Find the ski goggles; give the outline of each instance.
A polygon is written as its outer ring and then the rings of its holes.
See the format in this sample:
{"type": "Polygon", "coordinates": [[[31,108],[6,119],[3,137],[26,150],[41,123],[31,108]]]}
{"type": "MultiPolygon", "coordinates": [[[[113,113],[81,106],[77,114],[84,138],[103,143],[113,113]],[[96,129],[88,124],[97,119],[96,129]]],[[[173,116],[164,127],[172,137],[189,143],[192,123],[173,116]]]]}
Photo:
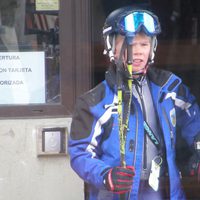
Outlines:
{"type": "Polygon", "coordinates": [[[121,33],[128,36],[134,36],[134,35],[142,30],[147,34],[147,35],[152,36],[159,34],[161,31],[160,24],[157,17],[154,15],[147,12],[139,11],[134,11],[120,18],[119,23],[118,21],[118,26],[121,33]]]}

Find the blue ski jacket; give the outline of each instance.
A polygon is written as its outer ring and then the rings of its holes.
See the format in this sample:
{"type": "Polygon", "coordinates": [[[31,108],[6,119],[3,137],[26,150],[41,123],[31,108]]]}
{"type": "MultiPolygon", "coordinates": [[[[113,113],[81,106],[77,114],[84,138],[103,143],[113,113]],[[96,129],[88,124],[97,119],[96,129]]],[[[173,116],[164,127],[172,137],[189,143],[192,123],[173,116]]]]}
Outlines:
{"type": "MultiPolygon", "coordinates": [[[[105,170],[111,167],[120,166],[120,149],[117,104],[117,91],[115,73],[112,67],[106,73],[105,80],[98,85],[93,89],[89,91],[77,99],[75,110],[72,121],[70,135],[68,143],[68,148],[72,169],[88,184],[89,192],[89,200],[96,200],[119,199],[119,195],[107,191],[103,183],[103,178],[105,170]]],[[[186,86],[182,82],[180,78],[170,72],[151,67],[149,67],[147,74],[150,84],[150,88],[152,95],[153,101],[163,135],[166,152],[166,160],[168,167],[170,190],[170,200],[177,200],[186,199],[182,188],[179,170],[176,164],[176,153],[175,148],[177,139],[176,134],[177,128],[181,129],[181,134],[188,144],[192,145],[195,136],[200,133],[200,116],[199,107],[194,97],[186,86]]],[[[133,95],[132,100],[131,109],[125,147],[125,159],[127,165],[131,165],[135,167],[135,174],[133,186],[130,195],[130,200],[138,199],[138,194],[142,164],[144,135],[143,114],[137,99],[133,95]]]]}

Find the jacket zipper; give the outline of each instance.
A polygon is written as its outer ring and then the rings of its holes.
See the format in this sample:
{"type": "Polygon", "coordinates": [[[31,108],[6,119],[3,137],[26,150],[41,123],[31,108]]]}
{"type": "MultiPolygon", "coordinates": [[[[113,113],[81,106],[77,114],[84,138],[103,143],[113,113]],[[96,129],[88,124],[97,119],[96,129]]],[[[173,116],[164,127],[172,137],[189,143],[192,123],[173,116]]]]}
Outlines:
{"type": "MultiPolygon", "coordinates": [[[[171,147],[175,146],[174,145],[174,138],[173,131],[172,131],[170,123],[168,119],[167,114],[164,108],[162,106],[162,112],[165,118],[165,120],[169,128],[171,141],[171,147]]],[[[158,102],[163,103],[162,102],[165,96],[165,95],[163,92],[164,95],[160,95],[159,101],[157,102],[157,110],[160,110],[158,108],[158,102]]],[[[162,88],[166,85],[172,76],[172,74],[165,83],[160,90],[159,94],[161,94],[161,92],[162,88]]]]}
{"type": "Polygon", "coordinates": [[[164,117],[169,129],[170,133],[171,143],[171,147],[174,148],[174,137],[173,132],[171,128],[171,126],[169,120],[167,116],[167,114],[164,108],[162,108],[162,110],[164,117]]]}
{"type": "MultiPolygon", "coordinates": [[[[145,105],[142,93],[142,85],[139,92],[139,87],[141,87],[136,84],[136,90],[139,96],[141,103],[143,114],[144,120],[146,120],[146,112],[145,105]]],[[[147,168],[147,148],[146,143],[147,145],[147,138],[145,133],[144,135],[144,146],[143,144],[144,148],[144,152],[143,157],[144,155],[143,160],[143,169],[146,170],[147,168]]]]}
{"type": "Polygon", "coordinates": [[[135,166],[136,162],[136,154],[138,142],[137,143],[138,137],[138,111],[139,110],[135,109],[136,115],[136,126],[135,139],[135,144],[134,153],[133,166],[135,166]]]}

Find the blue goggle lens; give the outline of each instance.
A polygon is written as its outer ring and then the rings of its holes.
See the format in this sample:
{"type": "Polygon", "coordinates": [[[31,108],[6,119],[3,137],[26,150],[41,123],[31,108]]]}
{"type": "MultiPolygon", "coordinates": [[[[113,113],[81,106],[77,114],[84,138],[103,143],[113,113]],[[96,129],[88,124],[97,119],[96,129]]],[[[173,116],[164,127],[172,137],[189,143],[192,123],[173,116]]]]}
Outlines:
{"type": "Polygon", "coordinates": [[[143,12],[134,12],[130,14],[129,14],[122,19],[120,23],[121,30],[126,34],[134,34],[138,32],[142,27],[145,28],[145,32],[146,30],[148,34],[152,35],[160,33],[160,28],[159,23],[154,17],[147,13],[143,12]]]}

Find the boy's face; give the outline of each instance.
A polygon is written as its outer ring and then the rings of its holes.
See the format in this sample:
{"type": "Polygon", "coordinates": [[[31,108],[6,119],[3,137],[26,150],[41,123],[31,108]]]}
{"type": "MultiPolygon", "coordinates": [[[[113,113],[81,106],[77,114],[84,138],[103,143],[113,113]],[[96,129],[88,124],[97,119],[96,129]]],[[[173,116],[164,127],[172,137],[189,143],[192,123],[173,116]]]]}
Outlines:
{"type": "MultiPolygon", "coordinates": [[[[142,33],[139,33],[135,35],[135,36],[132,43],[132,59],[133,57],[132,64],[132,69],[133,73],[142,72],[142,73],[146,73],[146,67],[149,57],[151,46],[151,37],[148,36],[142,33]]],[[[117,58],[118,59],[120,54],[121,48],[124,40],[124,36],[118,35],[116,38],[115,54],[115,58],[117,58]]],[[[126,57],[126,54],[125,52],[124,61],[125,63],[127,59],[126,57]]]]}

